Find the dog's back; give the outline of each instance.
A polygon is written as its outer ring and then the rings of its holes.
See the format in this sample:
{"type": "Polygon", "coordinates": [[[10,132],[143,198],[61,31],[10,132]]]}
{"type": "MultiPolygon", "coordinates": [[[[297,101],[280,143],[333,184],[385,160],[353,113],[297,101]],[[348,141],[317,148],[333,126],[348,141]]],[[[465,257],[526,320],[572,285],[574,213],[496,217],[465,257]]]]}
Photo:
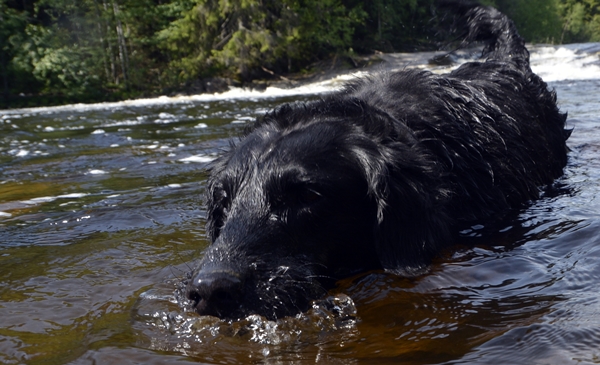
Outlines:
{"type": "Polygon", "coordinates": [[[518,207],[523,203],[538,196],[539,186],[548,184],[561,175],[567,160],[567,148],[565,142],[571,132],[565,129],[566,114],[560,113],[556,104],[556,95],[543,80],[530,70],[529,53],[513,22],[496,9],[467,2],[452,1],[458,22],[464,26],[465,43],[477,41],[486,43],[483,53],[485,61],[466,63],[447,75],[437,75],[427,71],[411,70],[398,73],[382,74],[354,82],[335,98],[357,98],[385,111],[400,124],[408,126],[428,149],[436,165],[442,169],[439,177],[447,181],[444,187],[453,197],[449,214],[463,221],[485,219],[505,209],[518,207]]]}
{"type": "Polygon", "coordinates": [[[361,113],[386,116],[363,123],[362,127],[388,161],[377,184],[390,189],[379,204],[381,227],[385,227],[380,244],[385,268],[410,266],[414,258],[425,258],[425,262],[451,240],[452,232],[462,226],[469,226],[475,222],[486,222],[539,196],[540,186],[550,184],[561,175],[567,160],[566,140],[571,132],[564,129],[566,116],[557,109],[555,93],[530,68],[528,51],[513,22],[496,9],[462,1],[452,1],[458,24],[463,24],[465,44],[476,41],[485,43],[484,61],[466,63],[447,75],[437,75],[428,71],[414,70],[377,74],[351,82],[341,91],[311,105],[325,114],[349,115],[355,112],[355,105],[361,105],[361,113]],[[406,150],[407,141],[401,141],[407,133],[415,140],[410,153],[406,150]],[[398,245],[400,235],[402,242],[411,244],[398,245]],[[408,204],[410,212],[402,211],[408,204]]]}

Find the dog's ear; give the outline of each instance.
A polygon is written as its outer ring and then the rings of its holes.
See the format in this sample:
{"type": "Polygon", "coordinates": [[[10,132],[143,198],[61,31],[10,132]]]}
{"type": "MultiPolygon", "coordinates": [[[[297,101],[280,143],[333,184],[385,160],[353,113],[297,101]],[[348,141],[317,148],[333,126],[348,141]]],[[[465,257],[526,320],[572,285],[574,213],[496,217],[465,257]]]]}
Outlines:
{"type": "Polygon", "coordinates": [[[429,180],[419,171],[410,166],[400,167],[396,165],[387,168],[385,173],[379,176],[380,181],[376,187],[379,191],[375,194],[378,213],[376,226],[374,232],[377,251],[381,263],[384,269],[403,275],[413,275],[418,273],[429,264],[434,255],[438,253],[444,243],[448,242],[450,234],[448,224],[449,220],[444,210],[443,193],[438,186],[439,182],[429,180]]]}
{"type": "Polygon", "coordinates": [[[403,123],[386,115],[375,115],[371,117],[381,119],[370,123],[383,124],[387,127],[371,128],[380,132],[378,136],[370,136],[378,142],[372,145],[372,149],[361,153],[361,163],[369,189],[369,194],[374,203],[377,218],[374,222],[374,239],[378,256],[384,269],[403,275],[414,275],[422,271],[444,243],[448,242],[450,234],[449,225],[450,220],[445,211],[445,202],[448,198],[443,179],[434,160],[429,154],[414,138],[403,123]]]}
{"type": "Polygon", "coordinates": [[[223,223],[226,218],[226,209],[224,200],[230,192],[226,191],[224,186],[221,186],[225,168],[230,157],[231,152],[227,151],[208,166],[208,171],[209,175],[205,192],[204,199],[205,205],[207,210],[206,215],[206,232],[210,242],[214,242],[219,235],[223,223]]]}

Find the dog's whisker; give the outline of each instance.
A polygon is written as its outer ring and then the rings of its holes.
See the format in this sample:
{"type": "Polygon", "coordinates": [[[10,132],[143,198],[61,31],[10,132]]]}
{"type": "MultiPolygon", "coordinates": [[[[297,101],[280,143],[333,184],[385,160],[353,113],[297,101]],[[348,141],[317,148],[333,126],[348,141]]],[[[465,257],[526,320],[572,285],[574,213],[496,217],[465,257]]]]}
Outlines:
{"type": "Polygon", "coordinates": [[[336,278],[336,277],[329,275],[310,275],[306,277],[309,279],[318,279],[335,280],[336,278]]]}

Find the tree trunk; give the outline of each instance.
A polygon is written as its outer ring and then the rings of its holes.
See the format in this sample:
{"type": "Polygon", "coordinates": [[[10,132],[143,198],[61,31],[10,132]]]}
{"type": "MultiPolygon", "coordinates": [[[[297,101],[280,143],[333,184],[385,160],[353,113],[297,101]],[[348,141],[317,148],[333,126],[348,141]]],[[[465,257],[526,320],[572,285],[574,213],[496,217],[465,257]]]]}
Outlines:
{"type": "MultiPolygon", "coordinates": [[[[8,97],[8,78],[7,65],[8,63],[6,59],[6,55],[4,50],[0,48],[0,65],[2,73],[3,85],[3,93],[4,97],[8,97]]],[[[4,20],[1,12],[0,15],[0,22],[4,22],[4,20]]],[[[4,44],[5,40],[3,38],[2,40],[2,44],[4,44]]]]}
{"type": "Polygon", "coordinates": [[[97,0],[94,0],[95,9],[95,13],[97,20],[97,26],[99,34],[101,47],[102,51],[102,58],[104,70],[105,72],[106,80],[112,81],[111,76],[108,65],[107,43],[105,37],[104,31],[102,25],[102,19],[99,7],[97,0]]]}
{"type": "MultiPolygon", "coordinates": [[[[110,40],[111,29],[109,24],[106,21],[104,25],[106,29],[107,39],[107,47],[110,64],[110,69],[112,78],[111,81],[118,85],[119,83],[116,72],[116,66],[115,57],[112,44],[110,40]]],[[[103,0],[103,6],[106,14],[109,14],[107,2],[103,0]]]]}
{"type": "Polygon", "coordinates": [[[8,83],[8,78],[6,56],[4,51],[0,49],[0,67],[2,68],[3,88],[3,93],[4,97],[8,97],[9,92],[8,83]]]}
{"type": "Polygon", "coordinates": [[[128,75],[129,71],[129,63],[127,47],[122,25],[121,21],[119,17],[119,9],[116,0],[112,1],[114,13],[116,21],[116,27],[118,39],[119,48],[119,55],[122,67],[123,77],[126,88],[129,86],[129,79],[128,75]]]}

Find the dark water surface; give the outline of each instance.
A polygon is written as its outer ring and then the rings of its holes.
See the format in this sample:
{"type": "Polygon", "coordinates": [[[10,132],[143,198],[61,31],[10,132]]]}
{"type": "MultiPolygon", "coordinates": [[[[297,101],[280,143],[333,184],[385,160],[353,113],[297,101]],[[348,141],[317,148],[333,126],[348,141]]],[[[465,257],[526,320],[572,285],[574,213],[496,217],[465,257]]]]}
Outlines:
{"type": "MultiPolygon", "coordinates": [[[[435,262],[430,273],[415,279],[404,279],[378,272],[346,280],[307,313],[273,323],[255,315],[231,324],[181,311],[174,293],[178,284],[206,247],[202,201],[206,175],[203,168],[237,135],[248,121],[284,101],[309,99],[315,95],[293,96],[287,91],[271,90],[271,98],[237,90],[228,95],[5,111],[0,111],[0,363],[13,364],[236,364],[240,363],[411,364],[573,364],[600,363],[600,63],[597,44],[537,49],[533,56],[537,69],[557,91],[561,108],[569,113],[569,126],[575,129],[568,143],[572,151],[564,177],[539,200],[500,227],[474,226],[455,247],[435,262]]],[[[310,93],[330,89],[331,84],[317,84],[310,93]]]]}

